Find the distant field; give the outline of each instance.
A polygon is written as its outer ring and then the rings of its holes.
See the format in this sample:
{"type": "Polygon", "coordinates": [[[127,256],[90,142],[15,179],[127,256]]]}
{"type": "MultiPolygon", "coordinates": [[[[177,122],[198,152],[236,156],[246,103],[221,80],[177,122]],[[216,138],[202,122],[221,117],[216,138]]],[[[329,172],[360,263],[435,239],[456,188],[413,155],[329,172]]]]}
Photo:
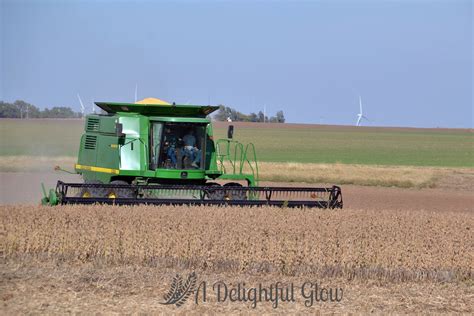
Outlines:
{"type": "MultiPolygon", "coordinates": [[[[270,162],[331,163],[378,165],[433,166],[444,167],[474,167],[474,135],[473,130],[393,128],[383,128],[305,125],[289,124],[261,124],[235,123],[235,138],[244,143],[252,142],[256,145],[259,160],[270,162]]],[[[0,120],[2,138],[1,139],[0,156],[44,156],[48,157],[67,156],[73,157],[77,154],[79,139],[83,129],[83,120],[0,120]]],[[[216,138],[225,137],[227,123],[217,123],[215,127],[216,138]]]]}
{"type": "MultiPolygon", "coordinates": [[[[270,126],[246,124],[236,125],[235,137],[245,143],[252,142],[256,145],[259,158],[263,161],[275,162],[330,163],[385,165],[440,166],[449,167],[474,167],[474,133],[470,130],[391,128],[380,128],[283,124],[266,124],[270,126]]],[[[217,129],[217,136],[224,136],[225,128],[217,129]]]]}
{"type": "Polygon", "coordinates": [[[38,119],[36,120],[0,120],[1,141],[0,152],[0,156],[44,156],[48,157],[63,156],[76,156],[79,146],[80,137],[84,127],[84,120],[72,120],[38,119]]]}

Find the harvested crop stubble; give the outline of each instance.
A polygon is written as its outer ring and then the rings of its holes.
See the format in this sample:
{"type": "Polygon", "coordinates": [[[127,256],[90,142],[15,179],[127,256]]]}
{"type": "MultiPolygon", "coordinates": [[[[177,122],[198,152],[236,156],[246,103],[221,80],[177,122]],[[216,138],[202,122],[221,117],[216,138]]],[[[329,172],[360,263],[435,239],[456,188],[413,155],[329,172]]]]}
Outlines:
{"type": "MultiPolygon", "coordinates": [[[[410,188],[443,187],[443,183],[451,183],[451,187],[458,186],[458,182],[463,182],[472,187],[474,176],[474,169],[468,168],[429,167],[366,165],[344,164],[339,163],[329,164],[282,162],[258,162],[259,179],[263,181],[285,182],[327,183],[350,184],[369,186],[376,186],[410,188]]],[[[72,172],[77,159],[75,157],[61,156],[52,157],[44,156],[0,156],[0,171],[7,172],[30,172],[53,171],[54,166],[59,166],[72,172]]],[[[246,163],[243,168],[244,173],[253,173],[246,163]]],[[[226,171],[231,171],[233,166],[229,163],[225,163],[226,171]]]]}
{"type": "Polygon", "coordinates": [[[309,275],[317,277],[345,277],[351,279],[374,279],[392,281],[425,280],[444,281],[472,280],[472,267],[474,248],[472,241],[473,216],[469,213],[437,213],[426,211],[411,212],[400,210],[396,211],[354,210],[322,210],[300,209],[218,207],[163,207],[143,206],[125,207],[92,205],[88,206],[39,207],[21,206],[0,207],[1,221],[0,239],[4,256],[13,259],[24,255],[78,262],[91,261],[106,264],[117,264],[128,263],[166,267],[192,268],[212,272],[278,273],[284,275],[309,275]]]}
{"type": "MultiPolygon", "coordinates": [[[[415,167],[407,166],[388,166],[366,165],[342,164],[338,163],[332,164],[296,163],[292,162],[286,163],[261,162],[259,165],[260,176],[262,180],[281,182],[294,182],[323,183],[353,184],[371,186],[377,186],[409,188],[414,187],[422,188],[427,187],[435,187],[438,179],[444,177],[448,176],[456,171],[452,168],[415,167]]],[[[467,168],[463,169],[457,169],[461,172],[472,175],[474,172],[470,169],[467,168]]]]}
{"type": "Polygon", "coordinates": [[[75,164],[77,160],[75,157],[61,156],[50,157],[48,156],[0,156],[0,170],[6,172],[13,172],[36,171],[47,170],[52,171],[54,167],[59,165],[68,170],[73,170],[75,164]]]}

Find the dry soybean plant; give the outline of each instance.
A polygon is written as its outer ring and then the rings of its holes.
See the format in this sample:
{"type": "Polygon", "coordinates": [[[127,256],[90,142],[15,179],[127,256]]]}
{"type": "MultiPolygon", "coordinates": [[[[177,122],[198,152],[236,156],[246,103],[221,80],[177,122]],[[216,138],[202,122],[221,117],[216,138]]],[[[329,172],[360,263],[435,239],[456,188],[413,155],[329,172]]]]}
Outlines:
{"type": "Polygon", "coordinates": [[[0,206],[0,239],[1,251],[5,260],[15,260],[26,256],[44,260],[64,260],[74,262],[95,262],[106,265],[131,264],[171,268],[175,267],[206,270],[211,272],[276,273],[284,275],[312,275],[318,277],[344,277],[350,279],[374,279],[400,282],[414,280],[455,281],[472,280],[472,266],[474,249],[472,239],[473,217],[468,213],[390,210],[391,211],[345,209],[341,210],[329,210],[232,207],[144,206],[125,207],[92,205],[88,206],[37,207],[33,206],[0,206]]]}

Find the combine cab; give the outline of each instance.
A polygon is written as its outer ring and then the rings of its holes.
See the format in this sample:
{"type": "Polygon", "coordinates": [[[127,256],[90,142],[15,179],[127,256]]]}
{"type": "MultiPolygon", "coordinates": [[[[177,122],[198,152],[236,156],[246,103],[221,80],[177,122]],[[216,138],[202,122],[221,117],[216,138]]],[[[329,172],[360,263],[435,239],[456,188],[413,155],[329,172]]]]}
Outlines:
{"type": "Polygon", "coordinates": [[[98,102],[95,104],[105,111],[106,115],[87,115],[85,122],[85,131],[81,138],[78,160],[74,170],[83,176],[84,183],[66,183],[59,181],[56,188],[44,193],[43,204],[90,204],[94,203],[115,204],[136,204],[181,205],[185,204],[200,205],[268,205],[298,207],[343,208],[341,189],[336,186],[325,188],[258,187],[258,168],[256,152],[253,144],[243,145],[233,139],[233,126],[229,126],[227,139],[214,140],[211,121],[206,117],[219,108],[214,106],[204,106],[98,102]]]}

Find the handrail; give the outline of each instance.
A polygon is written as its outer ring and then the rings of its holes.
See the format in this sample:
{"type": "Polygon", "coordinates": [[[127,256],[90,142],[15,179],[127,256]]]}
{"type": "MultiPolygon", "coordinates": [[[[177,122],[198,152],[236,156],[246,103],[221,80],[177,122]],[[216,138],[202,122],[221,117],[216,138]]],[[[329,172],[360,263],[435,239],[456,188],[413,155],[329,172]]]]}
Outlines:
{"type": "MultiPolygon", "coordinates": [[[[257,187],[258,185],[259,177],[259,173],[257,159],[255,147],[256,146],[252,143],[248,143],[246,146],[244,154],[244,159],[248,164],[254,176],[257,187]],[[250,160],[248,159],[247,154],[249,150],[250,149],[251,149],[253,154],[253,161],[255,164],[255,170],[250,160]]],[[[243,164],[241,167],[240,173],[242,173],[243,169],[243,164]]]]}
{"type": "Polygon", "coordinates": [[[221,168],[221,172],[227,173],[225,162],[228,161],[231,166],[233,174],[243,174],[245,165],[248,165],[255,180],[258,184],[259,174],[256,151],[254,143],[248,143],[244,148],[243,144],[237,141],[226,139],[219,139],[216,143],[216,152],[221,168]],[[232,159],[231,143],[233,146],[234,151],[233,153],[233,157],[232,159]],[[221,150],[221,146],[225,146],[225,150],[221,150]]]}
{"type": "Polygon", "coordinates": [[[235,142],[234,153],[234,158],[233,173],[236,174],[236,168],[235,168],[237,161],[237,157],[238,149],[240,149],[240,158],[239,162],[240,166],[240,174],[242,174],[242,158],[244,153],[243,150],[243,146],[241,143],[237,142],[235,142]]]}
{"type": "MultiPolygon", "coordinates": [[[[243,145],[238,142],[226,139],[219,139],[216,143],[218,160],[219,160],[221,167],[221,171],[223,171],[223,173],[226,173],[226,168],[224,162],[227,159],[231,165],[232,169],[232,171],[235,175],[236,171],[236,167],[237,159],[238,147],[240,151],[242,157],[243,149],[243,145]],[[234,159],[231,158],[230,144],[234,142],[234,159]],[[224,148],[226,149],[224,154],[221,153],[221,149],[220,144],[224,143],[226,147],[224,148]]],[[[240,159],[239,163],[242,160],[240,159]]]]}

